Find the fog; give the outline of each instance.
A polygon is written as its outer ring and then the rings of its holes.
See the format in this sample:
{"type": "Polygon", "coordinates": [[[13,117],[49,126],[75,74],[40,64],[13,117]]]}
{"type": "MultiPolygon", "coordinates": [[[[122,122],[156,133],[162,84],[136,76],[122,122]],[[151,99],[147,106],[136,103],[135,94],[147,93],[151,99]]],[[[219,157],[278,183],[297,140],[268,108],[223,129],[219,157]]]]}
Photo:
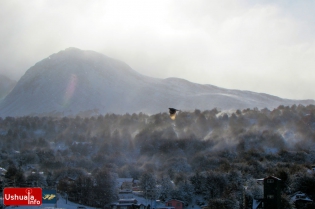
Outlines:
{"type": "Polygon", "coordinates": [[[315,74],[313,70],[315,66],[315,22],[313,17],[315,13],[315,3],[311,1],[269,1],[229,0],[211,1],[201,0],[193,1],[165,0],[153,1],[137,0],[133,1],[123,0],[102,0],[88,1],[84,0],[68,1],[55,0],[27,1],[12,0],[0,2],[0,73],[17,80],[32,66],[37,62],[53,54],[70,47],[75,47],[85,50],[92,50],[125,62],[138,72],[149,76],[161,78],[174,77],[183,78],[196,83],[211,84],[225,88],[247,90],[266,93],[290,99],[314,99],[315,91],[312,84],[315,78],[315,74]]]}

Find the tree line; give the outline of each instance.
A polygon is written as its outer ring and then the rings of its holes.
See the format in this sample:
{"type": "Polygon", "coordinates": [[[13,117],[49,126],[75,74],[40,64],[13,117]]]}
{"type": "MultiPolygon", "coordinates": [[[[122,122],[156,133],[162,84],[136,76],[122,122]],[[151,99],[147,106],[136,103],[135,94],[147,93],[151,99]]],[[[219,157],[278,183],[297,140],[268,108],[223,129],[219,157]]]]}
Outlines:
{"type": "MultiPolygon", "coordinates": [[[[87,197],[84,192],[101,183],[95,183],[100,169],[108,173],[109,184],[117,177],[131,177],[135,179],[153,179],[158,188],[155,193],[160,199],[175,198],[192,204],[194,194],[204,198],[198,201],[206,203],[213,200],[213,205],[242,205],[243,185],[250,185],[246,191],[246,198],[253,198],[262,192],[259,186],[254,183],[255,179],[274,175],[284,180],[283,194],[289,195],[296,191],[305,192],[315,200],[315,194],[310,187],[314,182],[314,175],[311,171],[311,166],[315,164],[315,106],[292,105],[294,106],[280,106],[272,110],[266,109],[248,109],[225,112],[217,109],[203,111],[197,110],[180,112],[177,116],[175,121],[171,120],[166,112],[152,115],[137,113],[120,115],[112,114],[100,115],[86,118],[80,117],[39,117],[33,116],[0,118],[0,166],[8,170],[13,164],[18,174],[7,174],[7,179],[25,179],[25,182],[32,182],[34,178],[47,185],[51,182],[58,182],[58,188],[65,190],[63,186],[66,177],[74,178],[74,183],[68,190],[70,197],[83,201],[83,197],[87,197]],[[36,173],[43,172],[42,176],[36,173]]],[[[109,198],[107,202],[116,198],[114,188],[111,195],[106,194],[109,198]]]]}

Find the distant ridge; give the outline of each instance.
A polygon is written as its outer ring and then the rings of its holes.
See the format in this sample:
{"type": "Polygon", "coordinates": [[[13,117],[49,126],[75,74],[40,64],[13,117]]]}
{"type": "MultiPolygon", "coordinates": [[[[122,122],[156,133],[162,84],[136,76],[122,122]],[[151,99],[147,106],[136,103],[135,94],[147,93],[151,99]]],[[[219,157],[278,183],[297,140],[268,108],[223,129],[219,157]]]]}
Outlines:
{"type": "Polygon", "coordinates": [[[115,113],[121,114],[128,113],[136,113],[141,112],[151,114],[162,112],[166,112],[170,106],[176,107],[182,110],[191,110],[198,109],[203,110],[217,108],[223,110],[253,108],[274,108],[280,105],[287,105],[300,104],[304,105],[315,104],[315,100],[293,100],[285,99],[265,94],[246,91],[224,89],[211,85],[204,85],[193,83],[183,79],[175,78],[159,79],[145,76],[132,69],[125,63],[108,57],[99,53],[91,51],[86,51],[75,48],[70,48],[56,53],[37,63],[27,71],[17,83],[15,87],[0,104],[0,116],[51,115],[67,116],[81,114],[94,115],[98,114],[115,113]]]}

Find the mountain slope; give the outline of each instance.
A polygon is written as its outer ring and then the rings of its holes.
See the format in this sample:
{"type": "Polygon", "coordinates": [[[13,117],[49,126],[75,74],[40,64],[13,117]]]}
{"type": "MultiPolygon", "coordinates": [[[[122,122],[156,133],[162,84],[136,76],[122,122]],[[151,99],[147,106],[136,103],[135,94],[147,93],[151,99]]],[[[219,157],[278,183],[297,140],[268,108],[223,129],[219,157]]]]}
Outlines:
{"type": "Polygon", "coordinates": [[[313,100],[300,101],[283,99],[265,94],[261,94],[245,91],[223,89],[212,85],[203,85],[176,78],[160,79],[145,76],[138,73],[122,62],[92,51],[84,51],[74,48],[69,48],[45,59],[37,63],[27,71],[23,77],[19,80],[16,86],[0,105],[0,116],[12,116],[35,115],[41,114],[45,115],[50,114],[73,115],[87,111],[92,111],[93,114],[99,113],[103,114],[108,113],[123,113],[144,112],[149,114],[167,111],[168,107],[173,106],[183,110],[206,109],[211,109],[216,107],[222,109],[240,109],[257,107],[260,108],[273,108],[281,105],[304,104],[314,104],[313,100]]]}
{"type": "Polygon", "coordinates": [[[0,101],[5,98],[5,96],[9,94],[12,90],[16,84],[17,82],[12,80],[9,78],[3,75],[0,75],[0,101]]]}

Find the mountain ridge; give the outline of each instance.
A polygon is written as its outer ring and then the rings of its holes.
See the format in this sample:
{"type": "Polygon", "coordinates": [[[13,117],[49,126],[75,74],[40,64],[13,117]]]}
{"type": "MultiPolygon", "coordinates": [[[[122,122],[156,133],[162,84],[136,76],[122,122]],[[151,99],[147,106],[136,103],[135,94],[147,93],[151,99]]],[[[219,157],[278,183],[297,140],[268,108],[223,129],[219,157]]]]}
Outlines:
{"type": "Polygon", "coordinates": [[[152,114],[167,111],[167,108],[171,106],[186,110],[219,108],[223,110],[233,109],[258,108],[274,108],[280,105],[287,105],[300,104],[304,105],[315,104],[315,100],[290,100],[262,93],[258,93],[246,91],[226,89],[209,84],[200,84],[191,82],[184,79],[176,78],[170,78],[162,79],[146,76],[139,73],[123,62],[93,51],[76,49],[72,47],[54,54],[38,62],[28,70],[26,72],[17,83],[15,87],[0,104],[0,116],[49,115],[57,114],[65,116],[70,115],[74,115],[89,111],[95,114],[118,113],[122,114],[127,113],[136,113],[141,112],[152,114]]]}

